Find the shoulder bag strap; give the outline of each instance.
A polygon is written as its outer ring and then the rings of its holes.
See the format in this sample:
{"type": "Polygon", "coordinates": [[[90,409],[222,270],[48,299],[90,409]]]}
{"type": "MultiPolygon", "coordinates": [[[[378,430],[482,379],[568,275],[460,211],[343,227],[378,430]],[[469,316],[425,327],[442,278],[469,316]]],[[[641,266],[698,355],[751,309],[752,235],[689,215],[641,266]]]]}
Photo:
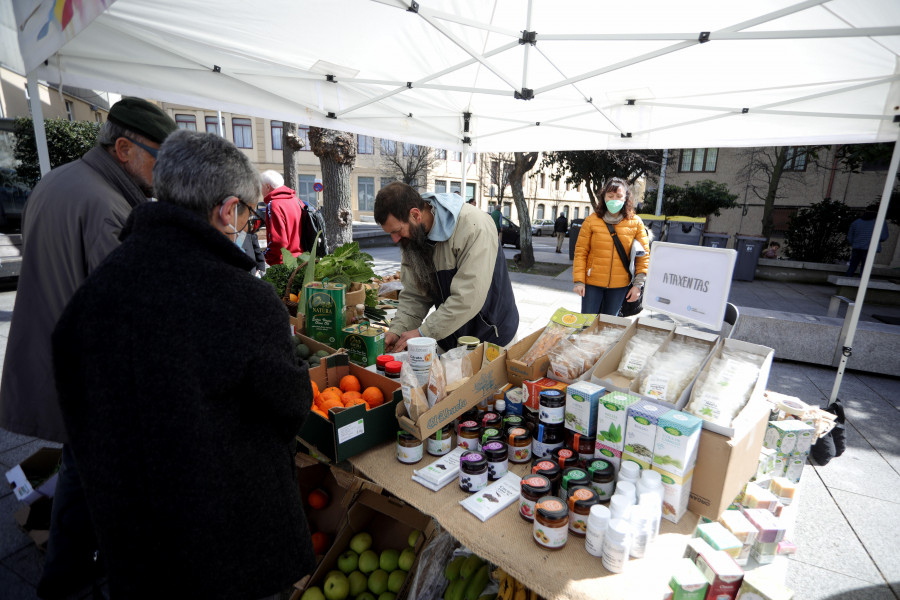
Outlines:
{"type": "Polygon", "coordinates": [[[630,261],[618,237],[614,226],[604,221],[609,231],[618,254],[626,271],[633,280],[634,276],[631,274],[630,265],[630,261]]]}

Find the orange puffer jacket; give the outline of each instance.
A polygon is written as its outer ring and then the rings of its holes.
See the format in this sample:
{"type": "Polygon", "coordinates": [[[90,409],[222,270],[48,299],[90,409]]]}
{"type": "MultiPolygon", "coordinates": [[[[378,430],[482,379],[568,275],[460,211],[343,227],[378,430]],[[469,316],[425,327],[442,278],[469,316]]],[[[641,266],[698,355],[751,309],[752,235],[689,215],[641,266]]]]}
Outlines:
{"type": "MultiPolygon", "coordinates": [[[[601,217],[593,213],[583,222],[574,253],[573,282],[608,288],[621,288],[630,284],[631,279],[617,252],[606,224],[601,217]]],[[[631,219],[622,219],[615,227],[616,233],[627,255],[631,252],[632,241],[636,239],[649,252],[649,241],[642,220],[636,216],[631,219]]],[[[649,254],[635,259],[635,273],[648,273],[649,254]]]]}

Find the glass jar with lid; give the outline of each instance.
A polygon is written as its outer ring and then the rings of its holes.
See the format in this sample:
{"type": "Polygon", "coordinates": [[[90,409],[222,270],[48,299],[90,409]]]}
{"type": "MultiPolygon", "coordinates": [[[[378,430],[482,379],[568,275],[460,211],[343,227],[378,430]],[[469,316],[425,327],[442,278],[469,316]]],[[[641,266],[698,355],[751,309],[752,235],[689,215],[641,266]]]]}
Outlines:
{"type": "Polygon", "coordinates": [[[589,436],[585,436],[579,433],[566,429],[564,447],[576,452],[581,458],[584,464],[589,463],[594,457],[596,441],[596,437],[589,436]]]}
{"type": "Polygon", "coordinates": [[[550,550],[562,549],[566,544],[568,536],[568,515],[569,511],[567,506],[560,498],[553,496],[544,496],[538,500],[535,506],[535,515],[533,523],[533,539],[540,547],[550,550]]]}
{"type": "Polygon", "coordinates": [[[534,511],[535,505],[540,498],[549,494],[552,486],[549,479],[543,475],[531,474],[533,475],[526,475],[520,482],[521,489],[520,493],[519,510],[520,517],[530,522],[534,520],[534,511]]]}
{"type": "Polygon", "coordinates": [[[452,425],[448,424],[439,429],[427,439],[426,450],[431,456],[442,456],[448,453],[452,450],[452,434],[453,430],[452,425]]]}
{"type": "Polygon", "coordinates": [[[614,493],[615,487],[615,471],[614,467],[610,462],[600,459],[596,459],[587,464],[587,470],[591,476],[591,486],[597,494],[599,502],[604,502],[608,501],[614,493]]]}
{"type": "Polygon", "coordinates": [[[465,451],[460,458],[459,486],[462,490],[470,493],[480,491],[487,486],[488,478],[488,464],[486,456],[481,451],[465,451]]]}
{"type": "Polygon", "coordinates": [[[510,462],[517,463],[527,463],[531,458],[531,436],[525,428],[517,427],[508,430],[507,435],[509,451],[508,457],[510,462]]]}
{"type": "Polygon", "coordinates": [[[560,489],[558,494],[562,499],[567,499],[570,491],[576,487],[589,486],[591,481],[590,476],[585,470],[579,467],[571,467],[563,470],[563,472],[560,484],[560,489]]]}
{"type": "Polygon", "coordinates": [[[532,473],[546,476],[551,481],[551,495],[556,495],[561,478],[561,469],[555,462],[550,459],[535,459],[532,464],[532,473]]]}
{"type": "Polygon", "coordinates": [[[582,537],[586,536],[591,507],[598,503],[597,495],[590,487],[580,486],[572,489],[569,494],[568,498],[569,518],[568,529],[573,534],[582,537]]]}
{"type": "Polygon", "coordinates": [[[469,450],[480,450],[480,444],[481,428],[478,422],[474,420],[460,422],[457,437],[457,446],[469,450]]]}
{"type": "Polygon", "coordinates": [[[554,389],[550,389],[541,391],[539,399],[539,422],[548,425],[560,425],[564,424],[566,395],[562,391],[554,389]]]}
{"type": "Polygon", "coordinates": [[[397,443],[397,458],[399,462],[407,464],[414,464],[419,462],[423,456],[423,442],[408,432],[402,430],[398,432],[397,443]]]}
{"type": "Polygon", "coordinates": [[[501,429],[502,423],[502,419],[500,415],[494,412],[486,412],[481,418],[481,422],[484,429],[494,428],[495,429],[501,429]]]}
{"type": "Polygon", "coordinates": [[[556,461],[560,468],[565,469],[571,467],[581,466],[582,462],[578,454],[567,448],[562,447],[555,449],[551,452],[551,457],[556,461]]]}
{"type": "Polygon", "coordinates": [[[506,443],[502,441],[490,441],[482,446],[482,451],[486,456],[488,463],[488,476],[489,480],[494,481],[504,476],[508,471],[508,451],[506,443]]]}
{"type": "Polygon", "coordinates": [[[505,442],[505,436],[501,432],[499,428],[488,428],[484,429],[481,435],[481,441],[482,447],[487,443],[493,441],[501,441],[505,442]]]}
{"type": "Polygon", "coordinates": [[[532,452],[533,456],[543,458],[550,457],[553,450],[562,447],[564,443],[564,425],[550,425],[540,424],[533,430],[532,443],[532,452]]]}

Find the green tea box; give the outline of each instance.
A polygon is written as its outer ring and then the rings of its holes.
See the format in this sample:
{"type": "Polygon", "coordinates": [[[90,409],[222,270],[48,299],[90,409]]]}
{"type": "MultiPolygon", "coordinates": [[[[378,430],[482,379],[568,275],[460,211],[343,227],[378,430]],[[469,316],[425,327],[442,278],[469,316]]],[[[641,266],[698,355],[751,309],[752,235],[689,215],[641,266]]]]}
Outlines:
{"type": "Polygon", "coordinates": [[[693,470],[696,460],[702,424],[702,420],[694,415],[675,410],[669,410],[658,419],[655,443],[653,449],[653,464],[663,470],[676,475],[683,475],[693,470]]]}
{"type": "Polygon", "coordinates": [[[596,442],[621,453],[624,449],[624,434],[627,422],[627,408],[641,399],[636,396],[625,392],[613,391],[602,397],[598,405],[596,442]]]}
{"type": "Polygon", "coordinates": [[[800,421],[789,419],[791,420],[769,422],[763,441],[763,446],[786,455],[797,453],[809,452],[815,437],[815,429],[800,421]]]}
{"type": "Polygon", "coordinates": [[[625,432],[624,447],[624,452],[640,457],[647,461],[651,461],[656,438],[659,417],[670,410],[647,400],[641,400],[628,407],[625,432]]]}
{"type": "Polygon", "coordinates": [[[602,386],[585,381],[577,381],[567,387],[566,394],[565,419],[565,428],[588,437],[594,437],[596,433],[598,408],[600,401],[606,390],[602,386]]]}
{"type": "Polygon", "coordinates": [[[610,463],[613,467],[616,474],[618,473],[622,460],[622,452],[609,447],[598,441],[595,444],[594,458],[604,460],[610,463]]]}
{"type": "Polygon", "coordinates": [[[677,561],[672,577],[669,582],[669,586],[672,591],[672,600],[704,600],[706,595],[707,589],[709,584],[705,576],[690,559],[682,558],[677,561]]]}

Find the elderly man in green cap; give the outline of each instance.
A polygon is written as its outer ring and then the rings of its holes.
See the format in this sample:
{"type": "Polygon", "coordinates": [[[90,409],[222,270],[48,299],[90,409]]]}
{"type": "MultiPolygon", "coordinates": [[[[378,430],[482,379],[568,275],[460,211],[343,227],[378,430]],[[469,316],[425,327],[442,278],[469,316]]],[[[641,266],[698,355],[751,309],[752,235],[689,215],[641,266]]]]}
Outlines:
{"type": "Polygon", "coordinates": [[[125,97],[112,107],[95,146],[80,159],[52,170],[34,188],[24,210],[22,222],[23,259],[0,387],[0,426],[10,431],[65,444],[53,505],[50,535],[43,576],[37,590],[41,598],[59,598],[81,590],[93,581],[96,570],[94,555],[97,546],[74,461],[71,454],[54,384],[51,351],[51,333],[67,302],[92,271],[119,245],[119,234],[133,208],[147,201],[153,192],[152,172],[160,144],[178,126],[160,107],[140,98],[125,97]]]}

